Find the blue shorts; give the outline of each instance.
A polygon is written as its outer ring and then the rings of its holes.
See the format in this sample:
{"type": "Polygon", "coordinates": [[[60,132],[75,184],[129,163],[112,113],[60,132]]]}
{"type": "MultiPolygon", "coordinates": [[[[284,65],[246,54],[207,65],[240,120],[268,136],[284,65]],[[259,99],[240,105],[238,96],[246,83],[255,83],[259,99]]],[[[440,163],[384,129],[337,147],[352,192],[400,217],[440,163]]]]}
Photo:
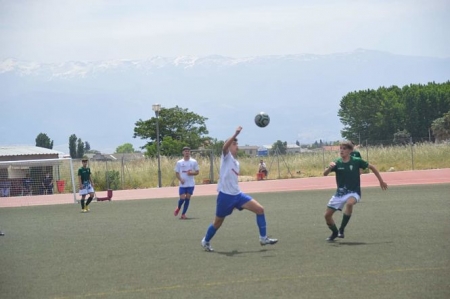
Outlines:
{"type": "Polygon", "coordinates": [[[194,187],[179,187],[179,195],[188,194],[193,195],[194,187]]]}
{"type": "Polygon", "coordinates": [[[236,208],[239,210],[243,210],[242,206],[248,202],[252,200],[252,197],[242,192],[236,195],[231,195],[220,192],[219,193],[217,197],[216,216],[219,217],[223,218],[231,214],[232,213],[234,208],[236,208]]]}

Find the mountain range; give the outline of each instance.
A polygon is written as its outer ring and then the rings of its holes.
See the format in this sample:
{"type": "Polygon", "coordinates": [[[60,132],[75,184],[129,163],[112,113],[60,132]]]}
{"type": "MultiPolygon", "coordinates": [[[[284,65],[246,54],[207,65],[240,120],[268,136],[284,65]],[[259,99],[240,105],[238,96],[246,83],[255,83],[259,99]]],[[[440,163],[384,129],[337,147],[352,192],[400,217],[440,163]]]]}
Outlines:
{"type": "Polygon", "coordinates": [[[84,141],[88,141],[92,148],[105,153],[113,153],[116,147],[125,143],[132,143],[137,150],[147,141],[133,138],[134,123],[140,119],[145,120],[155,116],[151,105],[157,103],[166,108],[178,106],[208,118],[206,123],[211,137],[223,140],[229,137],[238,125],[244,126],[239,140],[241,145],[268,145],[280,140],[290,143],[311,143],[318,140],[329,141],[340,139],[342,126],[337,115],[342,97],[353,91],[377,88],[383,86],[436,83],[450,80],[450,58],[421,57],[400,55],[370,50],[359,49],[352,52],[323,55],[304,54],[264,56],[237,58],[214,55],[202,57],[185,56],[179,57],[156,57],[140,60],[127,59],[107,61],[73,61],[61,63],[45,63],[15,60],[11,58],[0,61],[0,102],[1,106],[0,145],[34,145],[36,136],[40,133],[46,133],[55,143],[54,149],[68,153],[69,136],[75,134],[84,141]],[[272,120],[267,128],[259,128],[253,122],[254,116],[261,111],[267,112],[272,120]]]}

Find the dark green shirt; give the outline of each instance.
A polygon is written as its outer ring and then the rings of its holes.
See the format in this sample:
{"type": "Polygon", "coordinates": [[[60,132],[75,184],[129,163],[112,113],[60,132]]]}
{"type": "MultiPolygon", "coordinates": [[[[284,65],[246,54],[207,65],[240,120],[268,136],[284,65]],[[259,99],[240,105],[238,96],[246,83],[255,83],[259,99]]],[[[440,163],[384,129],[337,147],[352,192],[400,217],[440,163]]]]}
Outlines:
{"type": "Polygon", "coordinates": [[[90,168],[88,167],[80,167],[78,171],[78,176],[81,177],[81,181],[83,184],[87,182],[90,183],[90,173],[91,175],[90,168]]]}
{"type": "Polygon", "coordinates": [[[358,151],[352,151],[350,154],[351,156],[359,158],[362,158],[360,152],[358,151]]]}
{"type": "Polygon", "coordinates": [[[350,160],[347,162],[343,162],[341,157],[335,161],[336,165],[330,170],[336,173],[336,179],[337,187],[336,196],[342,196],[349,193],[355,192],[361,196],[360,178],[360,174],[359,169],[366,169],[369,164],[365,161],[361,159],[350,156],[350,160]]]}

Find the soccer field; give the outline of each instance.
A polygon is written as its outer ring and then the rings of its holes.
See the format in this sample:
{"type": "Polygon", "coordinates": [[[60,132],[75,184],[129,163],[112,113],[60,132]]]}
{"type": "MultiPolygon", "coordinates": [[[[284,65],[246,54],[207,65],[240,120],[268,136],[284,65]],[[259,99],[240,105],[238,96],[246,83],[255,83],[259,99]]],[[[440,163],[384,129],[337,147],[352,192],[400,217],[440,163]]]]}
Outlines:
{"type": "MultiPolygon", "coordinates": [[[[82,214],[78,205],[70,204],[0,209],[0,227],[7,235],[0,237],[0,298],[406,298],[450,298],[450,184],[392,187],[384,192],[377,188],[363,188],[362,202],[356,206],[344,238],[330,244],[324,240],[330,233],[322,216],[333,190],[287,192],[252,194],[265,207],[269,236],[280,239],[277,245],[260,247],[255,216],[249,211],[235,212],[227,218],[211,243],[216,252],[204,252],[199,243],[215,213],[215,196],[193,197],[188,214],[189,220],[181,220],[173,215],[177,198],[92,203],[90,213],[82,214]]],[[[335,223],[340,224],[342,213],[336,212],[335,223]]]]}

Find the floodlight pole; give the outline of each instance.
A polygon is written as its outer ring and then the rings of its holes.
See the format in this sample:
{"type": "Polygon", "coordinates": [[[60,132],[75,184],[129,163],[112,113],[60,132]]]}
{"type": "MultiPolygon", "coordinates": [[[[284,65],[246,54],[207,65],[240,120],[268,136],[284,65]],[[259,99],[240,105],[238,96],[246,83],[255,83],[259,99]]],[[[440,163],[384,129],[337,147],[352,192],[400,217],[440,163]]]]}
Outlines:
{"type": "Polygon", "coordinates": [[[157,151],[158,171],[158,187],[161,188],[162,186],[161,175],[160,156],[160,143],[159,124],[159,113],[161,109],[161,105],[159,104],[154,104],[153,106],[152,104],[152,109],[155,113],[156,119],[156,133],[157,151]]]}

